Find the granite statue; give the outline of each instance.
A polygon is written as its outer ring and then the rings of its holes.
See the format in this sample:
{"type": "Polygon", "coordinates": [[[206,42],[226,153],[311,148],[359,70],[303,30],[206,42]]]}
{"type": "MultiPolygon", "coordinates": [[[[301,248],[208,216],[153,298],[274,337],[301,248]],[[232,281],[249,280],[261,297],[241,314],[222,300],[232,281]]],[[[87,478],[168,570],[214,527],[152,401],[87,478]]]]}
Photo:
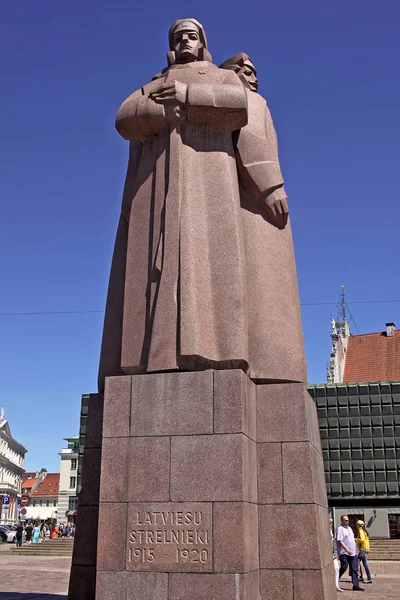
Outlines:
{"type": "Polygon", "coordinates": [[[213,64],[203,26],[194,19],[179,19],[169,30],[168,67],[124,101],[116,117],[116,129],[130,144],[129,161],[109,285],[99,372],[99,390],[103,389],[105,376],[169,371],[240,368],[257,381],[305,381],[304,357],[296,278],[286,196],[279,164],[275,131],[264,99],[256,93],[255,70],[251,60],[240,54],[238,64],[226,63],[220,68],[213,64]]]}
{"type": "Polygon", "coordinates": [[[99,394],[91,394],[82,411],[81,431],[85,430],[79,509],[68,598],[72,600],[156,599],[163,600],[226,598],[241,600],[336,600],[329,536],[326,488],[316,407],[305,386],[305,366],[296,275],[286,193],[278,157],[277,138],[267,103],[258,92],[256,67],[246,54],[238,54],[217,67],[212,61],[203,26],[194,19],[180,19],[172,25],[169,34],[168,66],[125,100],[117,114],[116,129],[129,143],[129,161],[109,285],[99,373],[99,394]],[[304,530],[311,543],[304,553],[304,530]],[[288,543],[288,531],[298,532],[288,543]]]}

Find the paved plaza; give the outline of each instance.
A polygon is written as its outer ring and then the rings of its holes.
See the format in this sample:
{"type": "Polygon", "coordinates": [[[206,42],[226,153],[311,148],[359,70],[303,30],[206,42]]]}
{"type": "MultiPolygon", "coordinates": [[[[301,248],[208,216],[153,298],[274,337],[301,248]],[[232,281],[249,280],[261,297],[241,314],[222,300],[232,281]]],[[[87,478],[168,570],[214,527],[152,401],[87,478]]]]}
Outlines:
{"type": "Polygon", "coordinates": [[[30,598],[51,600],[53,599],[62,600],[66,599],[71,563],[71,559],[64,557],[49,557],[35,556],[30,557],[13,555],[3,550],[0,554],[0,600],[30,600],[30,598]]]}
{"type": "MultiPolygon", "coordinates": [[[[0,600],[66,600],[71,563],[71,559],[63,557],[31,557],[11,555],[5,547],[0,553],[0,600]]],[[[369,585],[363,585],[365,591],[361,596],[369,600],[400,600],[400,563],[375,563],[371,561],[370,565],[373,576],[373,583],[369,585]]],[[[355,600],[360,597],[359,593],[353,592],[350,580],[345,574],[341,581],[341,585],[345,592],[337,595],[339,599],[355,600]]],[[[192,600],[188,598],[184,600],[192,600]]]]}

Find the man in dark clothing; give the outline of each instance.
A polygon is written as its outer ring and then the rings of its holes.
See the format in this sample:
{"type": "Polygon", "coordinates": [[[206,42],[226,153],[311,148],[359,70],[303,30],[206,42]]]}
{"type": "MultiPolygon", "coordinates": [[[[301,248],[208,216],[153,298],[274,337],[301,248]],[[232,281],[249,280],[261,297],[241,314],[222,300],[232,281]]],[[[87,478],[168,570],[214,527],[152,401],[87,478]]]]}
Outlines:
{"type": "Polygon", "coordinates": [[[32,539],[32,536],[33,528],[30,522],[29,523],[26,527],[25,531],[26,535],[26,542],[30,544],[32,539]]]}
{"type": "Polygon", "coordinates": [[[21,547],[22,545],[23,529],[23,525],[20,523],[19,523],[16,530],[16,545],[17,547],[21,547]]]}

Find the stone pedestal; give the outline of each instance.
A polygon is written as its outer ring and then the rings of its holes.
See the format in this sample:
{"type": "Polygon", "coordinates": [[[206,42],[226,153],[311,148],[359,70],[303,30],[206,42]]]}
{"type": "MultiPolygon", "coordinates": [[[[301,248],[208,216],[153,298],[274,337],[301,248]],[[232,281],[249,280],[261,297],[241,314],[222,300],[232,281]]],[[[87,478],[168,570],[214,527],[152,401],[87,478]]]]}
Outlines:
{"type": "Polygon", "coordinates": [[[104,403],[95,600],[106,600],[266,600],[336,600],[323,467],[316,409],[303,384],[256,385],[240,370],[210,372],[178,372],[107,378],[104,403]]]}
{"type": "Polygon", "coordinates": [[[103,409],[103,394],[90,394],[87,403],[87,415],[85,441],[82,469],[81,484],[79,494],[79,506],[77,519],[68,596],[69,600],[95,600],[95,590],[97,554],[98,522],[100,479],[103,409]]]}

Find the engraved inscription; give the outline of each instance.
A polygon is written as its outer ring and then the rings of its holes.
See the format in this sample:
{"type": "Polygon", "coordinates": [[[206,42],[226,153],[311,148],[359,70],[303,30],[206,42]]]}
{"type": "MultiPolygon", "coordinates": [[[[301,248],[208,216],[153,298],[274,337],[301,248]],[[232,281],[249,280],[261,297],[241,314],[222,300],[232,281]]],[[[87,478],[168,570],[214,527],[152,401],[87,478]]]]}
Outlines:
{"type": "Polygon", "coordinates": [[[130,504],[129,508],[128,527],[127,570],[194,571],[212,571],[212,515],[210,503],[162,503],[141,504],[130,504]]]}

